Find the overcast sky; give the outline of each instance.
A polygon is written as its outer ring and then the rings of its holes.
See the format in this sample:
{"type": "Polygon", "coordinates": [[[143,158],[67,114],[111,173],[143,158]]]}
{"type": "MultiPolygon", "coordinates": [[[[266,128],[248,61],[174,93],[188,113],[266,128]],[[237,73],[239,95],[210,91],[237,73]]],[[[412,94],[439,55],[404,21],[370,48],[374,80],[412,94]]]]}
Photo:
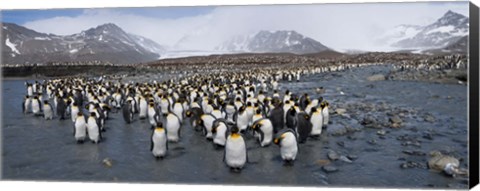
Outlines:
{"type": "Polygon", "coordinates": [[[77,33],[92,27],[107,23],[114,23],[128,32],[144,36],[153,40],[160,44],[172,47],[178,44],[180,49],[203,50],[209,50],[234,35],[248,34],[263,30],[294,30],[304,35],[312,38],[336,50],[354,49],[365,50],[376,50],[382,48],[372,42],[375,38],[398,25],[405,24],[426,25],[434,22],[449,10],[468,16],[468,2],[450,2],[428,3],[423,2],[419,3],[387,3],[290,5],[239,6],[195,7],[132,8],[102,9],[85,9],[21,11],[3,11],[3,21],[8,22],[14,22],[37,31],[62,35],[77,33]]]}

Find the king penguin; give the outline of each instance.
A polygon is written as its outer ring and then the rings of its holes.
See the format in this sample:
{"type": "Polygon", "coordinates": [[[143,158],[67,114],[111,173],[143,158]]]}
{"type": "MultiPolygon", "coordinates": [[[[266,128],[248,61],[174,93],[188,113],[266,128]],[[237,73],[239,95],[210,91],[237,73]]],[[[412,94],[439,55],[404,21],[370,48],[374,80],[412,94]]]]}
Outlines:
{"type": "Polygon", "coordinates": [[[127,101],[123,106],[122,111],[123,117],[126,123],[129,124],[133,121],[133,114],[134,116],[132,108],[132,102],[131,100],[127,100],[127,101]]]}
{"type": "Polygon", "coordinates": [[[271,141],[272,143],[273,135],[273,126],[271,121],[267,118],[263,118],[258,120],[253,124],[252,129],[259,134],[258,138],[260,145],[260,146],[264,147],[270,145],[271,141]]]}
{"type": "Polygon", "coordinates": [[[30,96],[26,95],[22,104],[22,109],[24,114],[30,113],[29,112],[31,109],[31,100],[30,96]]]}
{"type": "Polygon", "coordinates": [[[274,99],[273,103],[274,107],[271,111],[270,114],[269,118],[271,121],[274,129],[274,133],[276,133],[283,129],[285,124],[284,119],[284,112],[281,101],[278,99],[274,99]]]}
{"type": "Polygon", "coordinates": [[[89,138],[92,142],[97,144],[101,141],[102,137],[100,127],[100,123],[97,117],[96,118],[96,113],[92,112],[88,118],[87,123],[87,130],[89,138]]]}
{"type": "Polygon", "coordinates": [[[197,125],[201,127],[204,134],[207,139],[208,140],[212,140],[213,138],[212,130],[213,126],[213,124],[216,119],[212,114],[202,114],[197,122],[197,125]]]}
{"type": "Polygon", "coordinates": [[[149,103],[147,112],[150,125],[153,127],[155,127],[160,120],[160,115],[158,110],[155,106],[155,105],[153,101],[149,103]]]}
{"type": "Polygon", "coordinates": [[[173,113],[168,113],[166,117],[166,123],[167,137],[168,141],[173,142],[177,142],[180,140],[181,122],[178,116],[173,113]]]}
{"type": "Polygon", "coordinates": [[[329,121],[329,107],[328,109],[329,103],[325,101],[321,103],[322,112],[323,118],[323,124],[324,126],[328,125],[329,121]]]}
{"type": "Polygon", "coordinates": [[[226,141],[224,153],[224,161],[228,167],[232,170],[236,172],[241,172],[239,171],[243,168],[247,161],[247,153],[246,144],[244,138],[239,134],[239,130],[236,126],[231,129],[231,133],[228,137],[226,141]]]}
{"type": "Polygon", "coordinates": [[[42,109],[40,101],[38,97],[39,96],[34,96],[34,98],[32,100],[32,111],[35,116],[39,116],[42,115],[42,109]]]}
{"type": "Polygon", "coordinates": [[[74,136],[78,144],[79,143],[83,143],[85,139],[86,135],[87,128],[87,124],[85,120],[85,118],[81,112],[79,113],[78,113],[76,121],[75,119],[74,128],[74,136]]]}
{"type": "Polygon", "coordinates": [[[287,128],[279,132],[274,140],[274,143],[280,146],[280,150],[281,158],[284,160],[285,164],[292,165],[293,165],[293,163],[296,158],[298,151],[298,146],[296,134],[292,129],[287,128]]]}
{"type": "Polygon", "coordinates": [[[249,120],[247,112],[245,106],[241,106],[237,112],[235,116],[236,125],[239,129],[240,132],[242,132],[246,131],[249,124],[249,120]]]}
{"type": "Polygon", "coordinates": [[[297,114],[297,130],[296,130],[299,136],[299,143],[304,143],[306,142],[308,137],[311,133],[312,129],[312,124],[310,121],[310,116],[306,113],[302,111],[297,114]]]}
{"type": "Polygon", "coordinates": [[[226,140],[230,132],[229,125],[227,125],[227,121],[224,119],[216,119],[213,124],[212,130],[213,136],[214,137],[213,140],[214,145],[216,148],[220,148],[225,146],[226,140]]]}
{"type": "Polygon", "coordinates": [[[311,117],[310,121],[312,125],[312,129],[311,134],[313,137],[317,137],[322,133],[323,119],[323,115],[321,111],[314,107],[312,108],[311,109],[311,117]]]}
{"type": "Polygon", "coordinates": [[[43,108],[44,110],[44,117],[46,120],[50,120],[53,119],[53,109],[51,105],[48,101],[49,100],[44,100],[43,108]]]}
{"type": "Polygon", "coordinates": [[[168,150],[167,131],[163,126],[161,122],[156,123],[158,124],[152,126],[151,146],[150,149],[154,157],[158,159],[163,159],[166,155],[168,150]]]}

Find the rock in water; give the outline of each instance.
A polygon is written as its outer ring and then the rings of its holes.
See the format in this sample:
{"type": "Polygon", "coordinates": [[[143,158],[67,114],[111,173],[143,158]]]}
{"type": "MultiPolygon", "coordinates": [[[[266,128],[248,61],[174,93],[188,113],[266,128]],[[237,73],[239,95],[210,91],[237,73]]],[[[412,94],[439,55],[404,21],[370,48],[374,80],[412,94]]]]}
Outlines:
{"type": "Polygon", "coordinates": [[[391,123],[398,124],[402,123],[403,121],[399,118],[401,117],[395,116],[394,116],[389,119],[391,123]]]}
{"type": "Polygon", "coordinates": [[[330,165],[326,165],[328,166],[323,166],[322,168],[325,172],[330,173],[331,172],[335,172],[339,170],[335,167],[330,165]]]}
{"type": "Polygon", "coordinates": [[[347,110],[342,108],[337,108],[335,111],[336,113],[341,115],[345,113],[346,113],[347,110]]]}
{"type": "Polygon", "coordinates": [[[459,160],[453,157],[444,155],[441,153],[437,151],[435,151],[431,153],[432,158],[429,159],[428,163],[428,167],[433,170],[436,171],[443,171],[448,163],[450,163],[454,165],[455,166],[459,167],[459,160]]]}
{"type": "Polygon", "coordinates": [[[111,159],[110,158],[106,158],[101,162],[107,167],[112,167],[113,164],[111,159]]]}
{"type": "Polygon", "coordinates": [[[344,162],[348,163],[352,163],[352,161],[345,156],[341,156],[339,159],[344,162]]]}
{"type": "Polygon", "coordinates": [[[329,159],[333,161],[336,160],[337,160],[341,157],[334,151],[332,150],[327,153],[329,154],[327,154],[329,159]]]}
{"type": "Polygon", "coordinates": [[[382,81],[386,79],[384,75],[382,74],[378,74],[370,76],[366,79],[369,81],[382,81]]]}

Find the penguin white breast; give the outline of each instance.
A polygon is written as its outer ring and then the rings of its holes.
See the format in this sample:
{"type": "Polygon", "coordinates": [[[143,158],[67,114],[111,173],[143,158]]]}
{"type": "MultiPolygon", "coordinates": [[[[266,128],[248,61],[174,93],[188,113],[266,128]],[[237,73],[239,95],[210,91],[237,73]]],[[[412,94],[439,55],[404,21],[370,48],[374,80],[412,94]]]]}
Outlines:
{"type": "Polygon", "coordinates": [[[246,146],[244,141],[242,137],[232,138],[231,134],[227,140],[225,148],[226,149],[225,154],[225,159],[228,166],[237,168],[242,167],[246,162],[246,146]]]}
{"type": "Polygon", "coordinates": [[[214,143],[224,146],[226,141],[225,132],[226,134],[227,128],[224,123],[220,123],[220,124],[217,128],[217,133],[216,131],[215,137],[213,141],[214,141],[214,143]]]}
{"type": "Polygon", "coordinates": [[[90,139],[94,141],[98,141],[98,139],[99,131],[97,123],[96,124],[96,119],[92,117],[89,117],[88,120],[87,127],[88,134],[90,139]]]}
{"type": "Polygon", "coordinates": [[[323,114],[317,111],[318,112],[313,113],[311,118],[310,121],[312,124],[312,129],[311,134],[313,135],[317,135],[321,134],[322,130],[323,122],[323,114]]]}
{"type": "Polygon", "coordinates": [[[158,131],[156,129],[152,137],[153,147],[152,152],[154,155],[155,156],[163,156],[165,155],[167,150],[166,146],[167,138],[164,130],[158,131]]]}
{"type": "Polygon", "coordinates": [[[296,157],[298,150],[296,138],[292,133],[286,133],[285,136],[281,142],[281,153],[282,159],[287,160],[294,160],[296,157]]]}
{"type": "Polygon", "coordinates": [[[167,116],[167,120],[166,125],[168,134],[167,136],[169,140],[174,141],[178,141],[178,131],[180,127],[180,123],[178,117],[172,114],[170,114],[167,116]]]}

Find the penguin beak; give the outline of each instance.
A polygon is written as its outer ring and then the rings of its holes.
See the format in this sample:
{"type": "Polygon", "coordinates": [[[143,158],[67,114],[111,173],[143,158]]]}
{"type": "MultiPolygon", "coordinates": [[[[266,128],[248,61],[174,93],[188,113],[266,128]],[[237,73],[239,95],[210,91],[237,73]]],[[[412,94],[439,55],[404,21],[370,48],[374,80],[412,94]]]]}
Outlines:
{"type": "Polygon", "coordinates": [[[277,144],[279,143],[279,139],[277,137],[275,140],[274,138],[274,143],[277,144]]]}

